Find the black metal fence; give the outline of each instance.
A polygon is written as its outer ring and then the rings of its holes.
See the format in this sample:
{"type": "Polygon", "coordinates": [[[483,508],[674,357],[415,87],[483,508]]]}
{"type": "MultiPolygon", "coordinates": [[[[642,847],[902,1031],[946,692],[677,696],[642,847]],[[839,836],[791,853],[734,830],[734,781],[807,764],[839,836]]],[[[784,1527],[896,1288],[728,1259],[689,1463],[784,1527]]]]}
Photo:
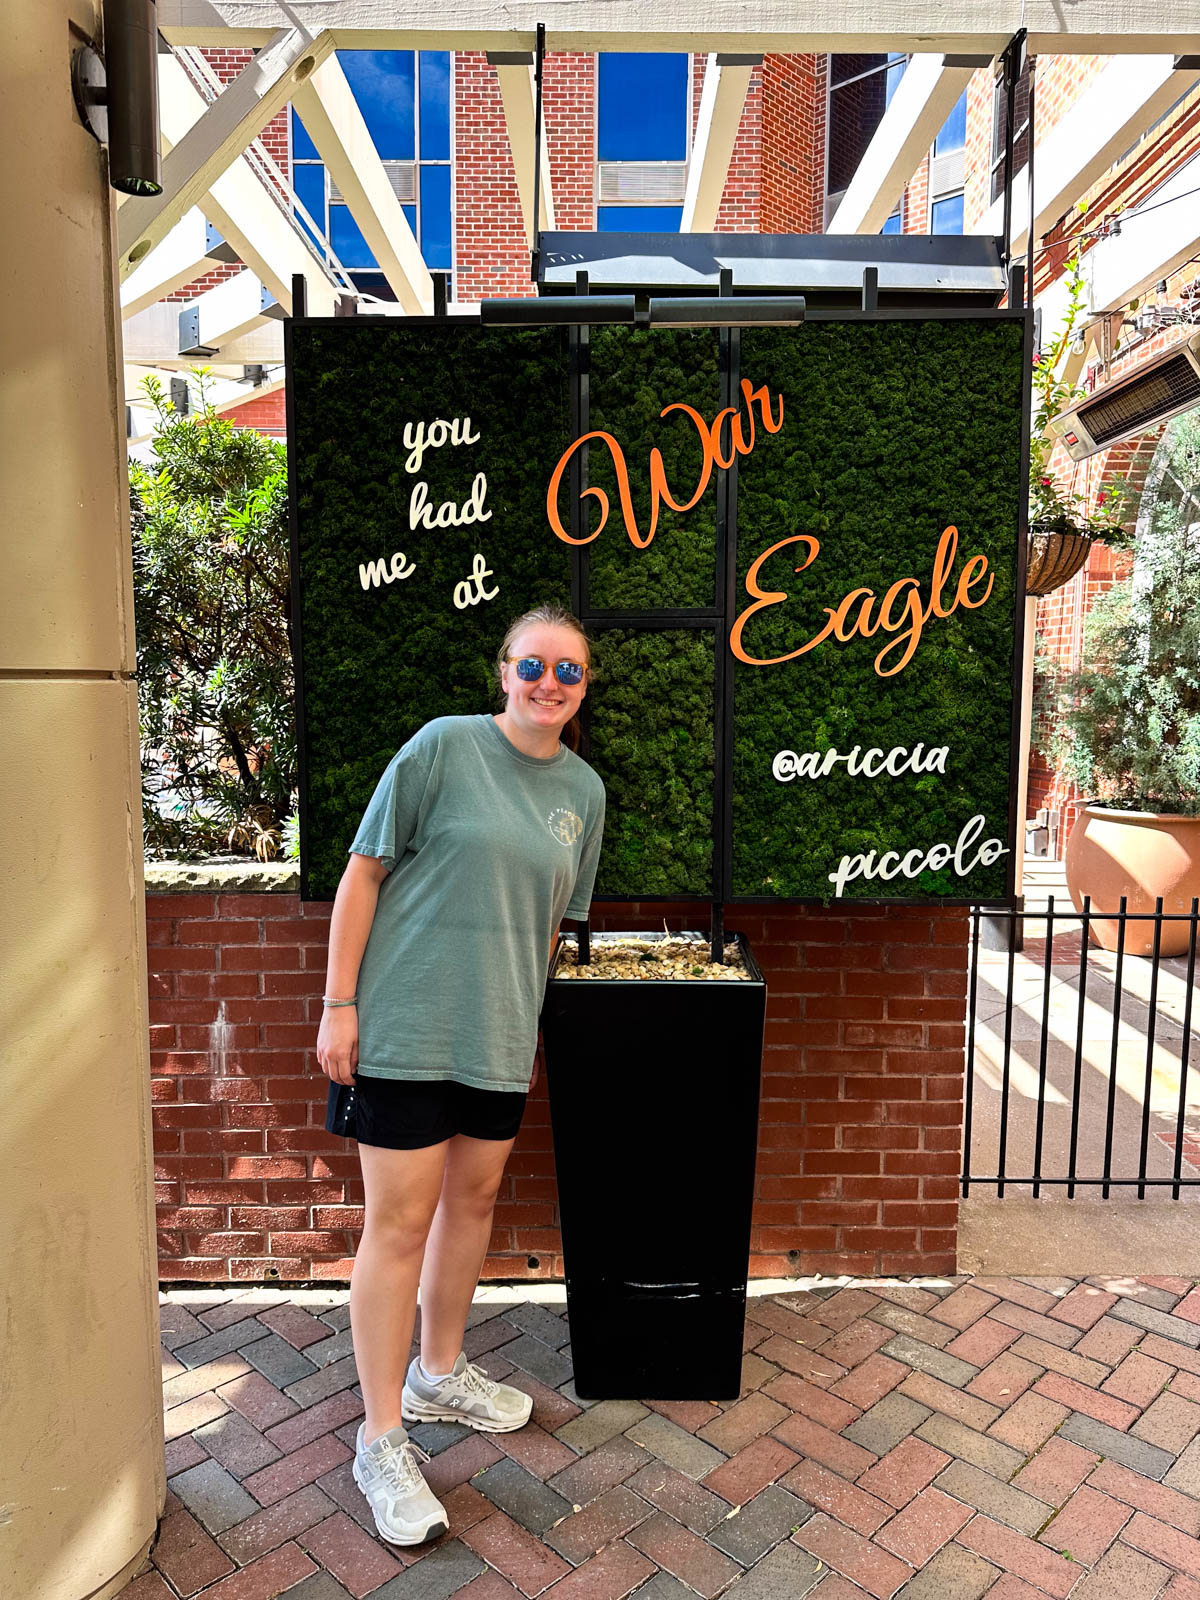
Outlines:
{"type": "Polygon", "coordinates": [[[999,1198],[1011,1187],[1028,1186],[1036,1198],[1046,1186],[1064,1186],[1068,1199],[1083,1189],[1107,1200],[1114,1189],[1136,1188],[1137,1197],[1168,1187],[1176,1200],[1185,1188],[1200,1186],[1200,1126],[1188,1127],[1189,1105],[1200,1122],[1200,1098],[1188,1101],[1199,901],[1193,898],[1190,913],[1164,913],[1161,897],[1152,913],[1131,913],[1123,896],[1118,914],[1098,913],[1085,898],[1081,911],[1059,908],[1051,895],[1043,909],[973,910],[969,988],[962,1193],[992,1185],[999,1198]],[[1154,1092],[1178,1068],[1178,1089],[1167,1109],[1152,1113],[1154,1092]],[[1095,923],[1115,924],[1115,950],[1099,951],[1090,940],[1095,923]],[[1186,951],[1168,959],[1161,948],[1182,925],[1186,951]],[[1002,934],[1000,950],[980,938],[983,927],[1002,934]],[[1146,955],[1131,954],[1126,945],[1151,943],[1146,955]],[[1151,925],[1149,942],[1130,932],[1151,925]],[[1190,1159],[1184,1154],[1189,1133],[1195,1135],[1190,1159]]]}

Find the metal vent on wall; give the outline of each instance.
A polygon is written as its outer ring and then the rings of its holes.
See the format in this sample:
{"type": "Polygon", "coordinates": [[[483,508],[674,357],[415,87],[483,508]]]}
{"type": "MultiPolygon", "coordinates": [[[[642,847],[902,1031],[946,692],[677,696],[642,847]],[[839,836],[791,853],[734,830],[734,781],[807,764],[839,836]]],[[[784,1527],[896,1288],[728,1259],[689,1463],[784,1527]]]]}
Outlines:
{"type": "MultiPolygon", "coordinates": [[[[416,162],[388,160],[382,163],[396,198],[403,204],[416,203],[416,162]]],[[[344,198],[330,174],[329,179],[329,200],[334,203],[344,203],[344,198]]]]}
{"type": "Polygon", "coordinates": [[[1200,404],[1200,334],[1193,335],[1182,347],[1176,346],[1138,372],[1107,386],[1049,425],[1052,432],[1061,438],[1071,458],[1078,461],[1121,439],[1134,436],[1179,413],[1200,404]]]}
{"type": "Polygon", "coordinates": [[[598,165],[598,199],[601,204],[632,202],[663,204],[683,203],[686,191],[687,163],[647,162],[605,162],[598,165]]]}
{"type": "Polygon", "coordinates": [[[965,151],[957,150],[933,157],[930,164],[929,193],[934,198],[961,189],[965,180],[965,151]]]}

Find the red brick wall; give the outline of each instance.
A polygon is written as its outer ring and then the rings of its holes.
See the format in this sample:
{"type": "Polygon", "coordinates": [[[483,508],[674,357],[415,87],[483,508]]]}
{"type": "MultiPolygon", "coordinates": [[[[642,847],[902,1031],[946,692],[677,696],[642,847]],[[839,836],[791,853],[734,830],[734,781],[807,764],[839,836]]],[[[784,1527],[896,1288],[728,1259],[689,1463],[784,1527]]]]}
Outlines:
{"type": "Polygon", "coordinates": [[[482,51],[455,52],[454,161],[454,298],[469,301],[492,297],[528,296],[535,292],[530,275],[530,258],[499,86],[495,72],[482,51]]]}
{"type": "Polygon", "coordinates": [[[714,229],[718,232],[750,233],[760,231],[761,201],[761,156],[763,129],[763,69],[755,68],[751,75],[714,229]]]}
{"type": "Polygon", "coordinates": [[[767,233],[823,233],[825,112],[827,56],[823,55],[767,55],[762,66],[761,209],[760,231],[767,233]]]}
{"type": "Polygon", "coordinates": [[[929,191],[930,160],[926,155],[907,186],[901,207],[902,231],[907,234],[929,234],[931,221],[929,191]]]}
{"type": "MultiPolygon", "coordinates": [[[[967,943],[966,913],[954,911],[729,907],[726,925],[745,931],[768,980],[768,1008],[751,1272],[754,1277],[824,1272],[940,1273],[953,1272],[962,1116],[967,943]]],[[[360,1222],[363,1192],[355,1147],[323,1131],[326,1084],[314,1051],[326,959],[329,903],[300,904],[294,894],[192,893],[147,896],[154,1120],[161,1276],[169,1280],[347,1279],[360,1222]]],[[[551,1137],[544,1083],[534,1091],[501,1191],[485,1277],[562,1277],[551,1137]]],[[[685,922],[680,907],[600,907],[595,926],[655,928],[685,922]]]]}
{"type": "Polygon", "coordinates": [[[590,53],[547,53],[544,66],[543,102],[556,222],[557,229],[590,231],[595,229],[596,83],[596,60],[590,53]]]}
{"type": "Polygon", "coordinates": [[[281,388],[262,396],[251,391],[245,402],[223,413],[225,419],[236,427],[254,429],[270,437],[281,438],[286,437],[286,409],[285,390],[281,388]]]}
{"type": "Polygon", "coordinates": [[[990,68],[973,73],[968,86],[964,172],[964,231],[969,232],[990,207],[990,173],[994,76],[990,68]]]}

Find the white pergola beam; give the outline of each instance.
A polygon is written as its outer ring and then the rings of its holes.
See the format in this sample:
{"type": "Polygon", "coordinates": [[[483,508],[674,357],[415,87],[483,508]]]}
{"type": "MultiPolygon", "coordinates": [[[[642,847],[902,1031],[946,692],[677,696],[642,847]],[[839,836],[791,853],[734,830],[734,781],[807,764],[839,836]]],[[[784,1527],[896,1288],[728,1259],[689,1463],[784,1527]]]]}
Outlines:
{"type": "Polygon", "coordinates": [[[220,370],[223,366],[238,367],[245,364],[277,365],[283,361],[283,323],[277,319],[266,320],[249,332],[224,344],[218,356],[210,360],[179,354],[179,313],[186,308],[180,303],[162,302],[137,314],[125,323],[123,333],[123,355],[127,363],[180,371],[202,365],[220,370]]]}
{"type": "Polygon", "coordinates": [[[192,208],[175,226],[159,246],[143,259],[121,285],[120,298],[122,317],[128,318],[198,278],[212,267],[216,261],[229,258],[229,248],[209,221],[198,208],[192,208]]]}
{"type": "MultiPolygon", "coordinates": [[[[510,58],[493,52],[488,56],[496,73],[503,105],[510,147],[528,244],[532,247],[535,232],[533,221],[535,118],[535,93],[532,59],[526,52],[518,52],[510,58]]],[[[555,228],[554,212],[545,125],[543,120],[540,155],[539,227],[544,230],[555,228]]]]}
{"type": "Polygon", "coordinates": [[[433,283],[415,238],[336,56],[330,56],[293,91],[292,103],[360,229],[381,271],[406,312],[414,315],[433,310],[433,283]]]}
{"type": "MultiPolygon", "coordinates": [[[[834,9],[824,0],[764,0],[734,9],[711,0],[656,0],[556,0],[551,20],[551,47],[557,51],[610,51],[758,53],[888,52],[996,55],[1022,26],[1028,30],[1028,48],[1036,54],[1186,53],[1196,46],[1196,15],[1190,2],[1170,8],[1155,0],[993,0],[939,0],[939,4],[880,5],[877,0],[849,0],[834,9]]],[[[538,21],[547,21],[544,0],[462,0],[449,10],[441,0],[409,0],[401,13],[393,0],[291,0],[289,10],[305,28],[331,30],[338,48],[533,51],[538,21]]],[[[262,0],[158,0],[158,25],[172,43],[261,45],[269,40],[278,12],[262,0]]]]}
{"type": "Polygon", "coordinates": [[[245,270],[206,291],[188,305],[177,305],[179,335],[176,348],[181,355],[192,354],[193,360],[203,360],[206,352],[219,350],[260,326],[277,302],[253,272],[245,270]]]}
{"type": "MultiPolygon", "coordinates": [[[[1121,233],[1098,241],[1083,259],[1084,278],[1088,288],[1084,309],[1091,315],[1117,311],[1162,278],[1168,278],[1200,251],[1200,208],[1191,192],[1200,186],[1200,157],[1194,157],[1145,198],[1141,204],[1120,213],[1121,233]]],[[[1038,300],[1043,316],[1044,344],[1065,316],[1068,296],[1065,277],[1057,279],[1038,300]]]]}
{"type": "MultiPolygon", "coordinates": [[[[1120,57],[1108,63],[1037,146],[1034,168],[1035,201],[1034,237],[1037,242],[1147,129],[1200,78],[1200,70],[1174,68],[1172,55],[1154,55],[1142,57],[1120,57]]],[[[1028,216],[1028,171],[1023,167],[1015,175],[1013,187],[1013,249],[1024,251],[1028,216]]],[[[1001,195],[971,232],[997,236],[1003,231],[1003,199],[1001,195]]]]}
{"type": "Polygon", "coordinates": [[[179,353],[179,312],[185,308],[182,302],[160,301],[132,315],[123,323],[122,352],[125,364],[154,366],[178,363],[190,366],[197,365],[196,358],[180,358],[179,353]]]}
{"type": "Polygon", "coordinates": [[[680,232],[713,232],[736,141],[748,87],[758,58],[729,61],[712,52],[706,62],[695,138],[689,162],[684,204],[680,225],[680,232]]]}
{"type": "Polygon", "coordinates": [[[878,234],[896,206],[909,179],[925,156],[976,69],[990,63],[980,57],[968,58],[921,54],[910,59],[888,106],[828,227],[827,233],[878,234]]]}
{"type": "Polygon", "coordinates": [[[118,260],[122,276],[160,243],[190,207],[200,205],[210,189],[289,100],[295,88],[333,52],[332,39],[323,34],[314,39],[294,28],[275,35],[268,46],[257,55],[173,144],[163,163],[161,195],[130,200],[118,211],[118,260]]]}
{"type": "MultiPolygon", "coordinates": [[[[284,310],[291,312],[291,277],[300,272],[306,277],[310,314],[331,315],[339,292],[298,226],[277,204],[245,157],[238,156],[201,199],[200,208],[242,261],[258,275],[284,310]]],[[[159,56],[160,116],[163,145],[176,147],[205,113],[207,105],[174,55],[159,56]]]]}

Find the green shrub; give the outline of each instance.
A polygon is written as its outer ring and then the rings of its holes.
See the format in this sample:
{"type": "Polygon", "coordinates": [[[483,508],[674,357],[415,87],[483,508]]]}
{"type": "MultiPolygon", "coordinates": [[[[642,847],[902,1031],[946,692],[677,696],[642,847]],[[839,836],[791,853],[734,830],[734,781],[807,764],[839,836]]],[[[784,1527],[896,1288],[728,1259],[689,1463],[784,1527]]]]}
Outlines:
{"type": "Polygon", "coordinates": [[[156,412],[152,466],[129,462],[145,842],[151,855],[185,855],[224,850],[270,857],[278,852],[282,826],[294,806],[297,766],[289,627],[286,455],[284,446],[249,429],[237,430],[212,411],[200,372],[200,413],[178,416],[157,380],[145,381],[156,412]]]}
{"type": "Polygon", "coordinates": [[[1049,658],[1039,658],[1036,739],[1053,766],[1088,797],[1117,808],[1185,815],[1200,814],[1200,414],[1193,412],[1173,421],[1164,444],[1167,460],[1138,533],[1133,571],[1095,602],[1084,621],[1083,666],[1075,672],[1064,671],[1049,658]]]}

